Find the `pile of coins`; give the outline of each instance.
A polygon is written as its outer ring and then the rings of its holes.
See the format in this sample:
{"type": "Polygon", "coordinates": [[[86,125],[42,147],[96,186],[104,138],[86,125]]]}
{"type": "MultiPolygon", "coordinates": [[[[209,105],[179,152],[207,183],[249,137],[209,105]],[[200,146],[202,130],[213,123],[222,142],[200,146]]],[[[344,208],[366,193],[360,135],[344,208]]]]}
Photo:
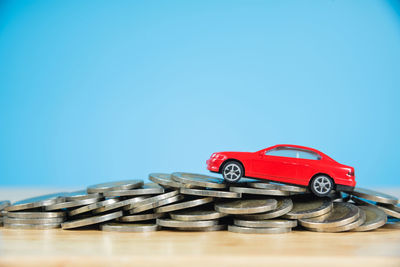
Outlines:
{"type": "Polygon", "coordinates": [[[369,231],[384,226],[390,228],[400,228],[400,209],[397,198],[382,193],[361,188],[346,193],[334,192],[328,197],[321,198],[313,195],[304,187],[250,179],[242,179],[239,183],[227,184],[223,179],[199,174],[177,172],[171,174],[153,173],[148,176],[151,183],[145,183],[141,180],[128,180],[92,185],[85,190],[74,192],[64,192],[27,199],[12,204],[8,201],[0,201],[1,221],[6,228],[29,229],[100,229],[104,231],[133,232],[144,232],[160,230],[197,231],[215,231],[226,230],[237,233],[273,234],[290,232],[294,229],[322,232],[369,231]]]}
{"type": "Polygon", "coordinates": [[[4,209],[9,206],[11,205],[10,201],[6,200],[7,201],[0,201],[0,226],[3,226],[3,214],[5,213],[4,209]]]}

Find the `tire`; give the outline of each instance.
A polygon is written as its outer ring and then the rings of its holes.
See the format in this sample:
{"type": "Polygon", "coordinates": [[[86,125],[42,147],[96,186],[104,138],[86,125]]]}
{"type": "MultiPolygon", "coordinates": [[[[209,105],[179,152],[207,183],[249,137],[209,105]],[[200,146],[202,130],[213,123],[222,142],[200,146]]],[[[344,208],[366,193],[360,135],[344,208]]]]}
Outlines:
{"type": "Polygon", "coordinates": [[[243,177],[244,171],[242,164],[236,161],[227,161],[223,166],[221,172],[225,181],[229,183],[235,183],[237,182],[243,177]]]}
{"type": "Polygon", "coordinates": [[[323,197],[329,195],[329,193],[333,190],[335,185],[333,181],[329,176],[325,175],[318,175],[314,177],[310,183],[310,189],[316,196],[323,197]]]}

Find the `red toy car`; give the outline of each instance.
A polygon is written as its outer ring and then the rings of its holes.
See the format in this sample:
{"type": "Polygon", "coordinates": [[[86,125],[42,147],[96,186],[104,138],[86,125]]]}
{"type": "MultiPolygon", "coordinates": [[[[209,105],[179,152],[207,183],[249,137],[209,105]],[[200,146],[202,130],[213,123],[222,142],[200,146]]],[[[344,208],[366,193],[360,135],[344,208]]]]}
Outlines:
{"type": "Polygon", "coordinates": [[[239,181],[241,177],[257,178],[309,187],[314,194],[318,196],[327,196],[332,190],[343,191],[352,191],[356,185],[354,168],[339,163],[323,153],[317,150],[302,146],[286,145],[277,145],[255,152],[223,152],[213,153],[207,163],[207,169],[213,172],[221,173],[227,182],[232,183],[239,181]]]}

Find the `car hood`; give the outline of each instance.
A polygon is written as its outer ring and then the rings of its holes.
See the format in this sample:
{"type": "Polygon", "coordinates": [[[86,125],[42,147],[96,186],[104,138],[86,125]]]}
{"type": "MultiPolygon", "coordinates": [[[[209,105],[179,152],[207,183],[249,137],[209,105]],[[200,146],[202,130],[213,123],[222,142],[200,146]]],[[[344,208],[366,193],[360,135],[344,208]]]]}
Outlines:
{"type": "Polygon", "coordinates": [[[229,157],[245,157],[249,156],[254,155],[254,152],[241,152],[229,151],[225,151],[223,152],[219,152],[215,153],[218,154],[229,157]]]}

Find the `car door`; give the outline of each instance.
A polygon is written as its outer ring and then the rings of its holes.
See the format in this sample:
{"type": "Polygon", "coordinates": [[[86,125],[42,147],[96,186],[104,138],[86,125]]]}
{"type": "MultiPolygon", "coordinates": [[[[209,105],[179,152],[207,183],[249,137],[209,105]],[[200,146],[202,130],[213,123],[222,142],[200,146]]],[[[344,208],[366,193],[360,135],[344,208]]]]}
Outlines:
{"type": "Polygon", "coordinates": [[[254,161],[253,166],[254,171],[258,177],[263,178],[285,182],[291,182],[297,178],[297,158],[298,150],[284,147],[279,147],[277,148],[260,153],[258,158],[254,161]]]}
{"type": "Polygon", "coordinates": [[[321,156],[318,154],[312,151],[303,150],[299,152],[298,163],[298,168],[297,173],[298,179],[306,183],[310,180],[310,179],[316,172],[318,168],[320,162],[321,156]]]}

